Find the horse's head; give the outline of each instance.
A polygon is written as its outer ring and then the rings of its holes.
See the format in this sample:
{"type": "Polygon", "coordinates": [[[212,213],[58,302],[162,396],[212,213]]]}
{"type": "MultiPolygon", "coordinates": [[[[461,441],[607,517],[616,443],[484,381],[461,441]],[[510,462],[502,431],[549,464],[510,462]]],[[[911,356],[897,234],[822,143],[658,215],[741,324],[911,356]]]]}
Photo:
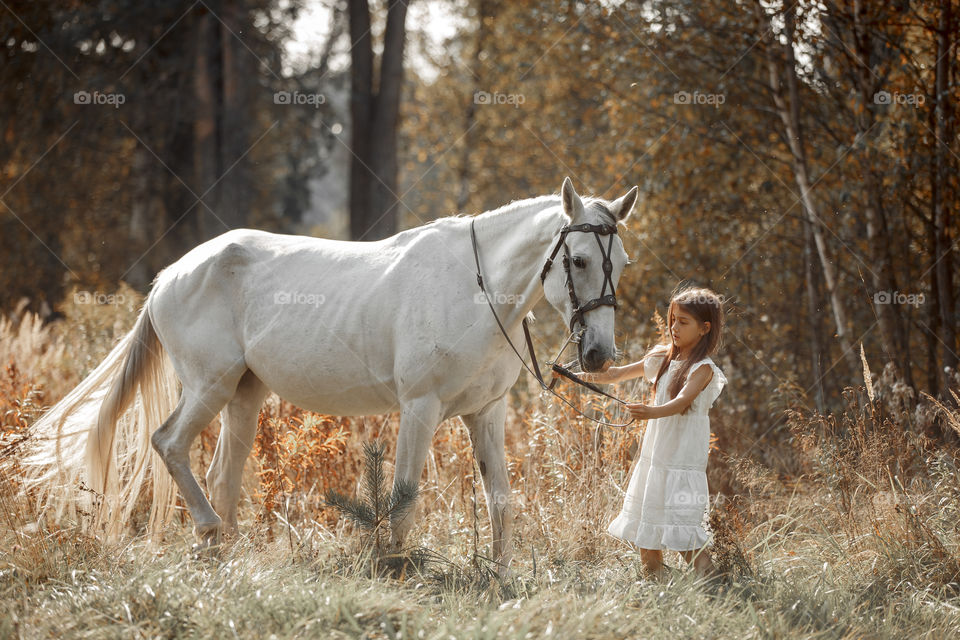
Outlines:
{"type": "Polygon", "coordinates": [[[561,314],[572,332],[582,332],[578,351],[582,369],[589,372],[604,370],[613,362],[616,352],[614,333],[615,309],[613,305],[615,289],[628,258],[617,231],[617,225],[628,218],[637,199],[638,189],[634,187],[622,197],[612,201],[595,198],[580,199],[568,177],[564,181],[561,191],[563,212],[569,217],[568,231],[559,233],[552,248],[553,262],[548,261],[543,274],[543,285],[546,298],[561,314]]]}

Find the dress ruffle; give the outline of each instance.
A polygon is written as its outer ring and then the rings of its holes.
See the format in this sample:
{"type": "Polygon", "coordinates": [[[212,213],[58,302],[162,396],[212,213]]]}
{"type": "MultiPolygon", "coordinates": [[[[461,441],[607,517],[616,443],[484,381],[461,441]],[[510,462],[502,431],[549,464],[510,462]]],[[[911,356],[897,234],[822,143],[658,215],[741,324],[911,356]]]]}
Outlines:
{"type": "Polygon", "coordinates": [[[621,512],[607,529],[611,534],[636,544],[641,548],[654,549],[669,548],[677,551],[696,549],[709,541],[709,535],[701,525],[708,503],[709,495],[705,470],[705,462],[684,467],[680,465],[667,468],[652,464],[650,460],[641,456],[631,477],[621,512]]]}
{"type": "Polygon", "coordinates": [[[607,529],[610,534],[633,543],[642,549],[668,549],[678,551],[687,551],[700,549],[711,542],[712,536],[701,525],[661,525],[645,523],[638,517],[631,517],[623,513],[613,520],[607,529]]]}

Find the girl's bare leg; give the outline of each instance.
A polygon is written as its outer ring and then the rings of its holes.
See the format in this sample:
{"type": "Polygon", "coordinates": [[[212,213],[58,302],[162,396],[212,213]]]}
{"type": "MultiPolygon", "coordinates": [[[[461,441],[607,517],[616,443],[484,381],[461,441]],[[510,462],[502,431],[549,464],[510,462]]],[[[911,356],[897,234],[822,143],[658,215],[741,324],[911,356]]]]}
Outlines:
{"type": "Polygon", "coordinates": [[[719,573],[712,561],[708,549],[702,548],[697,550],[685,551],[680,552],[682,556],[687,563],[692,563],[696,572],[699,577],[711,577],[719,573]]]}
{"type": "Polygon", "coordinates": [[[661,580],[666,577],[666,571],[663,562],[663,555],[661,550],[640,549],[641,558],[644,568],[657,579],[661,580]]]}

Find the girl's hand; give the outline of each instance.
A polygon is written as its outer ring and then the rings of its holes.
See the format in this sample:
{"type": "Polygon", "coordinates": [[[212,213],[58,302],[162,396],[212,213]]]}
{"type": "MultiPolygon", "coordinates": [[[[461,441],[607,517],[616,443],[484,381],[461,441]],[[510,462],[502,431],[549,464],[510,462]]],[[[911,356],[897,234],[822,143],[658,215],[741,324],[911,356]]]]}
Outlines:
{"type": "Polygon", "coordinates": [[[638,420],[643,420],[658,418],[657,407],[640,403],[627,403],[627,407],[632,417],[638,420]]]}
{"type": "Polygon", "coordinates": [[[608,365],[606,369],[596,372],[586,372],[578,373],[578,377],[587,382],[605,384],[617,382],[620,378],[621,369],[612,365],[608,365]]]}

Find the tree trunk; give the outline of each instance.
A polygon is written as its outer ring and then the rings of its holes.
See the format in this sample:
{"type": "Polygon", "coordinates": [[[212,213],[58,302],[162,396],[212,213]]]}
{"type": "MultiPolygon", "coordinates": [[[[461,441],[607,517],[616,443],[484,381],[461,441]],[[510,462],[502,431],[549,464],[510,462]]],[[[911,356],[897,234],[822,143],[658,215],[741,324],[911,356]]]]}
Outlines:
{"type": "MultiPolygon", "coordinates": [[[[930,268],[928,272],[930,280],[931,301],[925,305],[927,312],[927,325],[924,332],[926,338],[928,362],[927,375],[927,384],[931,394],[935,394],[943,388],[942,381],[944,377],[939,354],[940,350],[940,333],[939,326],[941,318],[938,281],[936,268],[930,268]]],[[[931,218],[925,220],[928,234],[928,246],[932,249],[936,244],[936,228],[933,215],[931,218]]],[[[936,184],[935,163],[931,155],[930,180],[934,188],[936,184]]],[[[935,209],[934,200],[931,200],[931,208],[935,209]]],[[[930,191],[936,196],[936,188],[930,191]]]]}
{"type": "Polygon", "coordinates": [[[218,42],[215,18],[204,8],[197,14],[195,37],[195,61],[193,75],[194,105],[193,130],[193,179],[192,190],[200,200],[194,207],[197,239],[202,241],[215,236],[219,224],[210,212],[216,210],[215,190],[208,191],[215,182],[218,174],[217,109],[217,91],[219,71],[216,50],[212,43],[218,42]]]}
{"type": "MultiPolygon", "coordinates": [[[[937,62],[935,70],[935,115],[936,119],[935,164],[936,169],[933,193],[935,239],[934,255],[940,312],[940,337],[943,367],[955,372],[958,364],[956,333],[955,298],[952,264],[952,248],[949,235],[950,223],[950,175],[952,171],[949,146],[953,133],[952,113],[948,105],[953,55],[948,55],[953,35],[953,19],[950,2],[942,3],[937,32],[937,62]]],[[[950,396],[947,392],[950,382],[946,378],[940,392],[943,399],[949,401],[950,396]]]]}
{"type": "Polygon", "coordinates": [[[351,118],[352,122],[351,149],[353,154],[350,176],[350,222],[351,238],[355,240],[375,240],[387,237],[396,232],[399,205],[398,188],[397,133],[399,119],[399,107],[403,84],[403,58],[407,4],[401,0],[391,0],[388,7],[383,50],[380,63],[378,87],[374,90],[374,60],[371,41],[369,4],[367,0],[349,0],[349,15],[351,42],[351,118]]]}
{"type": "Polygon", "coordinates": [[[372,158],[379,180],[374,180],[369,225],[372,235],[376,238],[388,237],[396,232],[400,205],[399,201],[397,143],[400,101],[403,85],[403,62],[407,3],[403,0],[390,0],[385,31],[384,47],[379,70],[379,86],[374,105],[373,138],[374,144],[379,145],[372,158]]]}
{"type": "Polygon", "coordinates": [[[817,411],[822,414],[825,410],[821,356],[823,351],[820,330],[820,310],[822,306],[815,273],[814,242],[812,228],[808,221],[804,221],[805,236],[803,256],[804,260],[805,283],[807,296],[807,307],[810,338],[811,374],[814,380],[814,397],[817,411]]]}
{"type": "MultiPolygon", "coordinates": [[[[785,13],[787,40],[783,47],[785,58],[784,69],[790,100],[789,107],[783,95],[780,77],[773,51],[773,38],[765,36],[766,44],[765,51],[771,92],[777,112],[784,126],[793,161],[794,177],[799,190],[802,208],[810,226],[831,304],[835,326],[843,357],[847,362],[851,371],[858,371],[859,361],[848,332],[846,306],[839,290],[836,272],[827,252],[827,248],[821,227],[822,223],[813,199],[799,116],[799,100],[793,44],[794,18],[792,9],[785,13]]],[[[757,9],[762,18],[767,33],[771,33],[769,16],[758,2],[757,9]]]]}
{"type": "Polygon", "coordinates": [[[459,190],[456,206],[457,211],[461,212],[465,209],[470,197],[470,183],[471,179],[470,160],[473,150],[473,137],[471,133],[476,121],[476,111],[477,107],[476,98],[477,92],[486,90],[482,83],[481,73],[484,65],[480,59],[492,30],[487,24],[488,18],[492,18],[494,13],[492,0],[478,0],[477,5],[478,24],[475,33],[476,41],[470,69],[473,82],[473,94],[467,108],[464,121],[464,132],[459,174],[459,190]]]}
{"type": "Polygon", "coordinates": [[[131,164],[131,182],[134,195],[129,220],[129,238],[135,259],[121,278],[133,287],[141,291],[148,291],[153,277],[165,265],[157,265],[156,257],[145,253],[149,252],[155,239],[163,236],[166,223],[162,200],[157,194],[155,174],[157,165],[156,160],[143,145],[137,145],[133,151],[133,160],[131,164]]]}
{"type": "Polygon", "coordinates": [[[350,228],[351,238],[355,240],[361,238],[367,229],[370,195],[371,169],[367,161],[370,157],[372,115],[373,109],[373,53],[371,41],[369,8],[367,0],[349,0],[349,28],[351,40],[351,91],[350,102],[352,130],[351,135],[351,161],[349,185],[350,228]]]}
{"type": "Polygon", "coordinates": [[[246,226],[250,198],[247,165],[245,159],[249,142],[246,133],[242,88],[245,75],[242,65],[246,59],[238,49],[242,44],[236,40],[242,29],[238,0],[222,0],[220,31],[221,73],[221,112],[219,120],[219,169],[216,200],[218,207],[216,213],[219,219],[215,221],[219,228],[218,233],[224,231],[224,225],[232,229],[246,226]]]}

